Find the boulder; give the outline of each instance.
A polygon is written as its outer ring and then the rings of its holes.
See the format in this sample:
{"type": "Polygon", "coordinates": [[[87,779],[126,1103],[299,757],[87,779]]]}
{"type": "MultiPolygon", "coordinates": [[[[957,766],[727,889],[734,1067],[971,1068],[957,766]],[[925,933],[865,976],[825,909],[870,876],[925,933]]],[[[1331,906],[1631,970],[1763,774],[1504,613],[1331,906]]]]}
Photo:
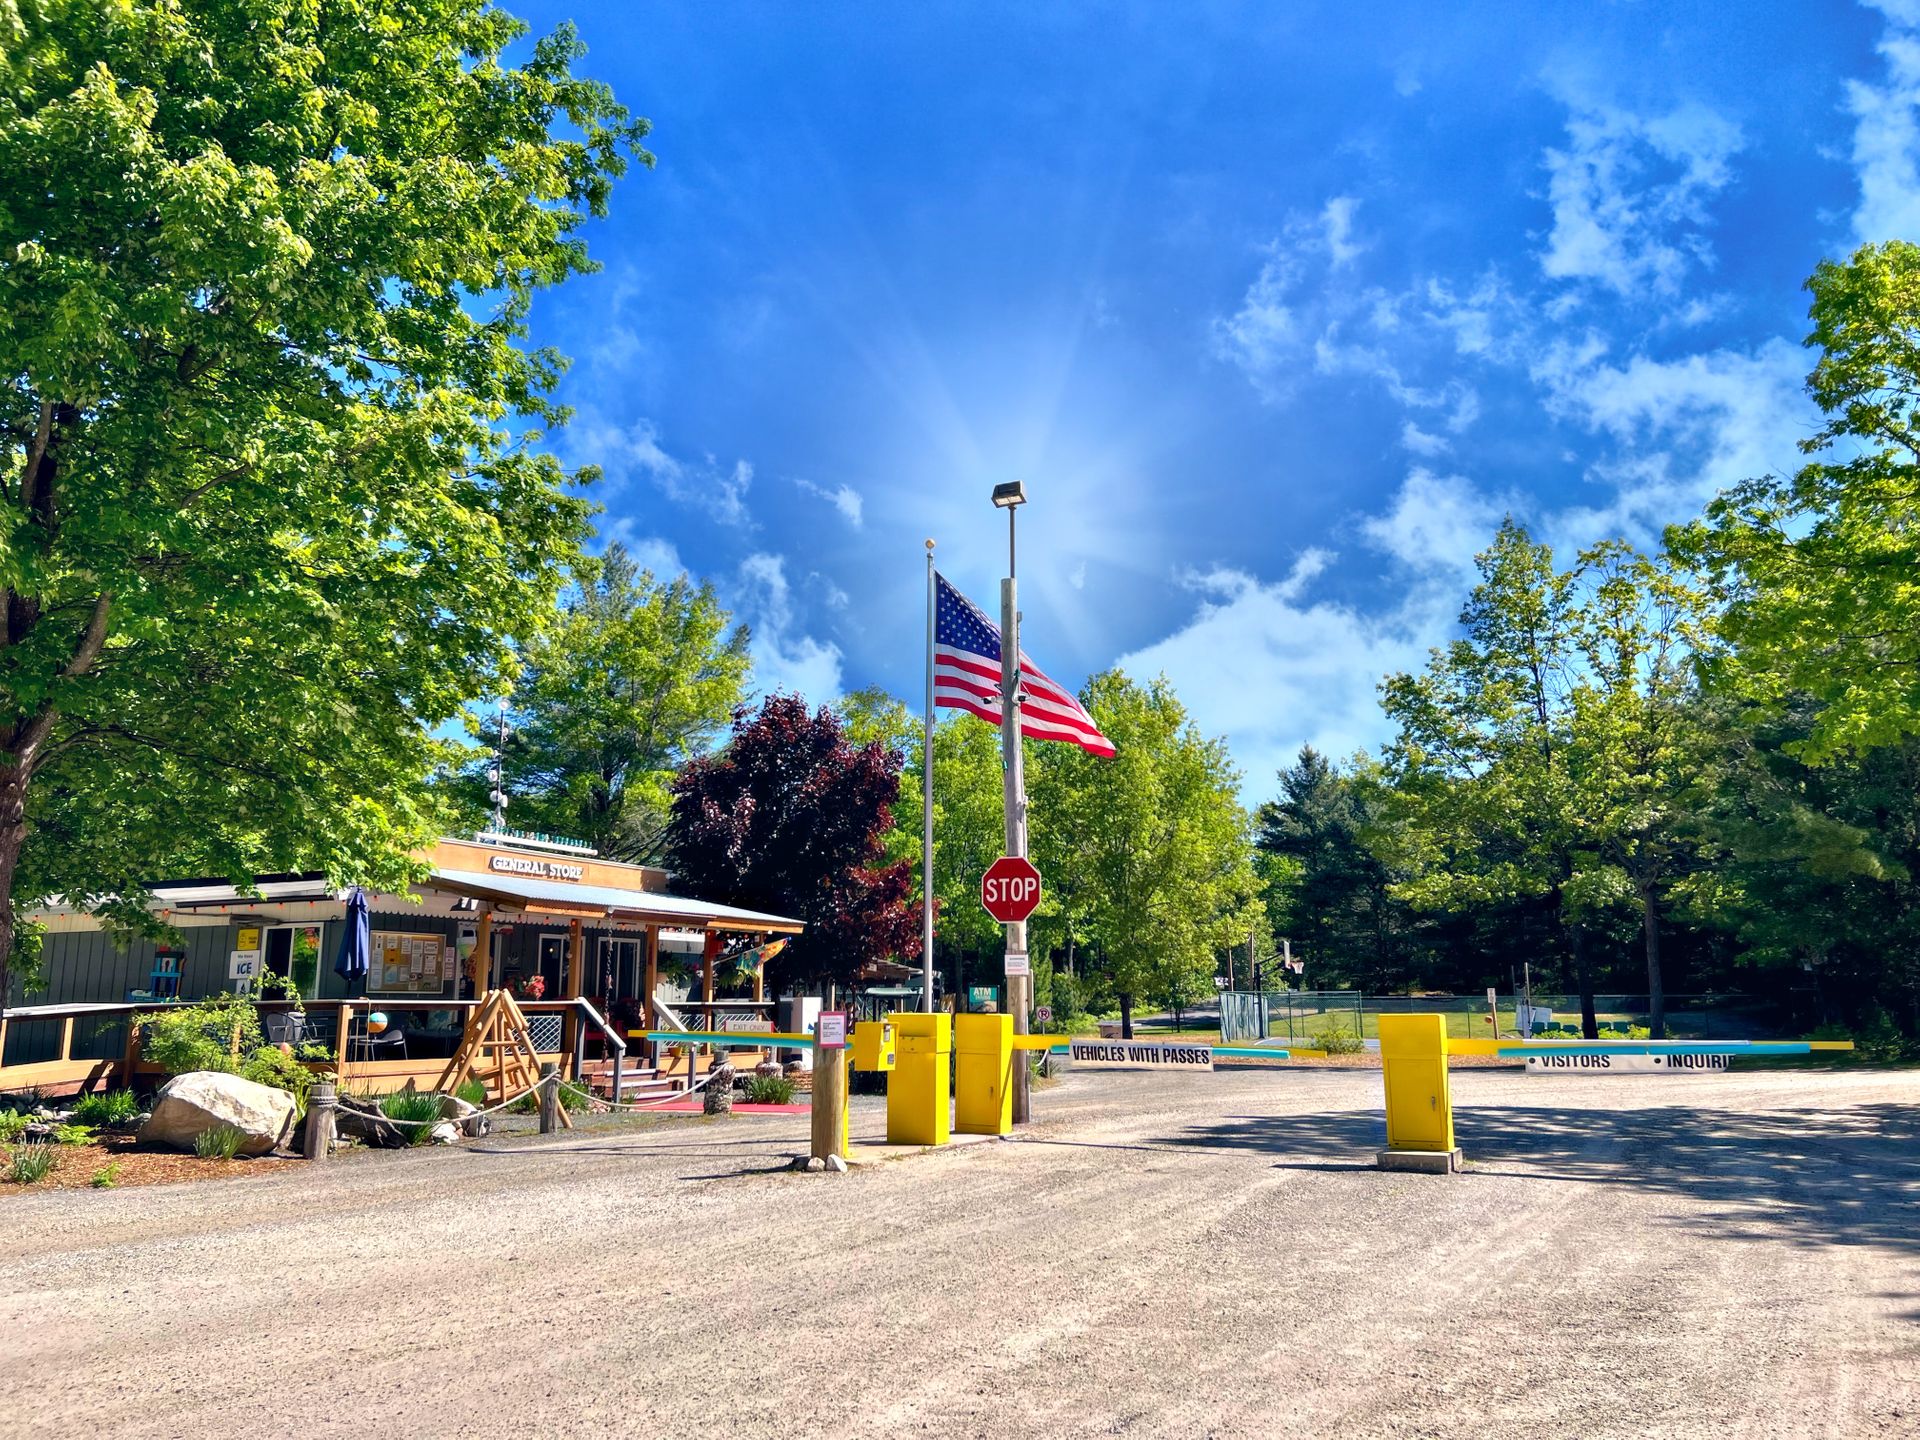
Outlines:
{"type": "Polygon", "coordinates": [[[441,1113],[443,1118],[454,1123],[461,1133],[469,1137],[481,1137],[490,1133],[491,1125],[490,1118],[478,1113],[480,1108],[455,1096],[447,1095],[442,1098],[441,1113]]]}
{"type": "Polygon", "coordinates": [[[286,1091],[220,1072],[191,1072],[174,1077],[160,1089],[150,1116],[138,1132],[138,1140],[192,1151],[197,1136],[225,1125],[240,1130],[244,1138],[238,1154],[263,1155],[291,1139],[297,1114],[294,1098],[286,1091]]]}
{"type": "Polygon", "coordinates": [[[428,1143],[449,1145],[456,1143],[460,1132],[452,1121],[443,1120],[433,1126],[428,1136],[428,1143]]]}

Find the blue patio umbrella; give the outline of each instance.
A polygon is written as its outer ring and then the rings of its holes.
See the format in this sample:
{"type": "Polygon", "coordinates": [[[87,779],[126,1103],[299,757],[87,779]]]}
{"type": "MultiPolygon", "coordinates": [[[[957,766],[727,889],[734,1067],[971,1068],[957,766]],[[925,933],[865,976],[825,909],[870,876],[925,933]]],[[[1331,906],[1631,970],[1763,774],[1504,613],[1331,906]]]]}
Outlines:
{"type": "Polygon", "coordinates": [[[346,923],[334,968],[339,975],[347,981],[350,995],[356,979],[362,983],[362,994],[370,966],[370,927],[367,901],[363,889],[355,886],[347,900],[346,923]]]}

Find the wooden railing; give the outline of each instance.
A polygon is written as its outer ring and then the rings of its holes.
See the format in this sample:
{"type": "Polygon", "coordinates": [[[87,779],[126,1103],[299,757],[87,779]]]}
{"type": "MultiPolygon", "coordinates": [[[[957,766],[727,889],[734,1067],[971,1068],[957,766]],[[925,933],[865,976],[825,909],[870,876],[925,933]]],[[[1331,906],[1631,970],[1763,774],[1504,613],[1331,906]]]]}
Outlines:
{"type": "MultiPolygon", "coordinates": [[[[0,1093],[37,1089],[58,1093],[153,1083],[163,1072],[139,1056],[139,1017],[178,1008],[181,1002],[127,1002],[18,1007],[0,1018],[0,1093]],[[6,1064],[8,1049],[45,1052],[33,1058],[6,1064]],[[29,1030],[45,1030],[38,1043],[22,1043],[29,1030]]],[[[257,1000],[264,1032],[268,1016],[301,1010],[310,1022],[304,1043],[327,1043],[333,1049],[331,1059],[308,1061],[309,1069],[336,1071],[343,1089],[379,1093],[405,1088],[409,1081],[422,1088],[433,1085],[447,1064],[447,1055],[374,1057],[379,1047],[368,1047],[353,1022],[372,1012],[452,1012],[462,1021],[478,1000],[426,1000],[360,997],[334,1000],[257,1000]]],[[[560,1044],[539,1054],[578,1077],[582,1046],[569,1039],[597,1032],[612,1055],[624,1056],[625,1042],[590,1003],[583,1000],[518,1001],[527,1016],[554,1014],[573,1017],[574,1024],[561,1026],[560,1044]]],[[[449,1054],[458,1041],[457,1027],[445,1037],[449,1054]]]]}

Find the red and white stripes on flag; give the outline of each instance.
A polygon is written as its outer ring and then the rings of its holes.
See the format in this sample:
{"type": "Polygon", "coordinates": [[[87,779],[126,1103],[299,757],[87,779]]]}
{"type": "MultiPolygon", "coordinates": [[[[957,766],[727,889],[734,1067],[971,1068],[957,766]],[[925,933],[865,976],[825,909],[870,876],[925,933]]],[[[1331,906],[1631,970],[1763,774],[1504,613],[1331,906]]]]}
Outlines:
{"type": "MultiPolygon", "coordinates": [[[[1001,631],[982,611],[937,573],[933,660],[934,705],[966,711],[997,726],[1001,725],[1001,631]]],[[[1023,652],[1020,657],[1021,734],[1035,738],[1071,743],[1093,754],[1111,758],[1116,750],[1073,695],[1041,672],[1023,652]]]]}

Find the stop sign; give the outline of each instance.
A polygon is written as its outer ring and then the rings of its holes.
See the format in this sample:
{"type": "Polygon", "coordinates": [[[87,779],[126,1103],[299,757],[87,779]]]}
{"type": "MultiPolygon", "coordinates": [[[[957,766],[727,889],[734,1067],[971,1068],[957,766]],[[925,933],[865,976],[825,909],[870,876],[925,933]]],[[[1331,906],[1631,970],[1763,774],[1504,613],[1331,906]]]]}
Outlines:
{"type": "Polygon", "coordinates": [[[1024,922],[1038,906],[1041,896],[1041,875],[1031,863],[1021,857],[1001,856],[985,871],[981,886],[982,905],[995,920],[1004,923],[1024,922]]]}

